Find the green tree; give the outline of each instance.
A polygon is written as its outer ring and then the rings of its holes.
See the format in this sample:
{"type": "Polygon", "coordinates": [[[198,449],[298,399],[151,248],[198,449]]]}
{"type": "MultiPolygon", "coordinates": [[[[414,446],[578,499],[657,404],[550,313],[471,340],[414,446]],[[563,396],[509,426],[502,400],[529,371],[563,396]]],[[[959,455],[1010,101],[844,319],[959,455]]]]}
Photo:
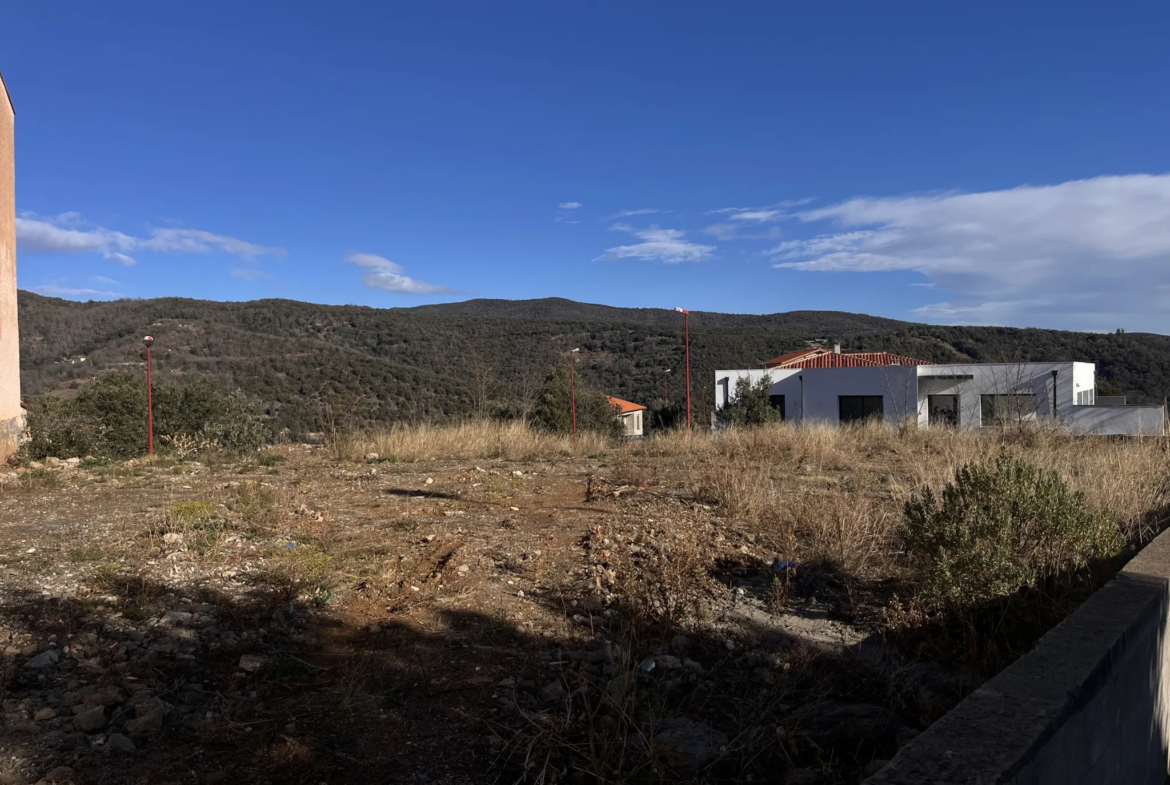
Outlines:
{"type": "Polygon", "coordinates": [[[772,406],[770,396],[773,383],[770,375],[766,374],[753,384],[748,376],[737,379],[734,397],[716,412],[719,423],[740,427],[761,425],[782,420],[781,412],[772,406]]]}
{"type": "MultiPolygon", "coordinates": [[[[555,433],[570,433],[572,429],[572,405],[570,372],[567,366],[561,366],[548,376],[539,394],[532,415],[533,425],[555,433]]],[[[617,437],[621,435],[622,428],[618,415],[618,409],[610,403],[605,394],[585,387],[578,377],[576,387],[576,419],[578,431],[592,431],[617,437]]]]}
{"type": "MultiPolygon", "coordinates": [[[[122,459],[144,454],[148,445],[146,384],[141,375],[121,370],[99,375],[83,387],[75,399],[63,399],[47,394],[29,404],[27,419],[30,439],[25,449],[31,458],[97,456],[122,459]]],[[[257,450],[271,440],[270,429],[253,399],[238,390],[226,396],[209,380],[201,379],[189,384],[162,381],[151,386],[156,448],[163,450],[168,437],[187,436],[210,443],[225,451],[240,453],[257,450]]]]}

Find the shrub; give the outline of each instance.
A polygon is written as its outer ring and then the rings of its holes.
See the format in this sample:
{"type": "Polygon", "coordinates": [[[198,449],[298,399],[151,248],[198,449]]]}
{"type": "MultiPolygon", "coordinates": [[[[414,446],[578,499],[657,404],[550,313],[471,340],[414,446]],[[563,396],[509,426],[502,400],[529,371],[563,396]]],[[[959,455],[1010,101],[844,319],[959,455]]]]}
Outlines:
{"type": "MultiPolygon", "coordinates": [[[[84,386],[73,400],[44,396],[29,403],[27,417],[30,439],[25,449],[31,459],[93,455],[105,458],[124,459],[147,452],[146,387],[139,376],[127,371],[116,371],[99,376],[84,386]]],[[[258,450],[269,440],[268,429],[254,402],[239,390],[226,396],[206,379],[187,384],[165,381],[153,384],[152,397],[156,443],[159,448],[172,444],[181,457],[203,444],[210,444],[227,451],[240,453],[258,450]]]]}
{"type": "MultiPolygon", "coordinates": [[[[532,417],[533,424],[542,429],[554,433],[568,433],[572,432],[573,414],[570,373],[567,367],[562,366],[557,368],[546,380],[541,390],[532,417]]],[[[624,433],[617,410],[603,393],[586,388],[578,378],[576,386],[576,422],[578,430],[593,432],[616,438],[624,433]]]]}
{"type": "Polygon", "coordinates": [[[240,390],[235,390],[225,398],[217,416],[205,423],[199,434],[203,438],[225,451],[241,454],[256,451],[264,447],[270,440],[267,427],[256,410],[256,405],[252,399],[240,390]]]}
{"type": "Polygon", "coordinates": [[[756,426],[779,421],[783,419],[780,411],[772,406],[770,397],[773,384],[771,376],[766,374],[753,384],[748,376],[737,379],[734,397],[716,412],[719,422],[726,425],[745,426],[756,426]]]}
{"type": "Polygon", "coordinates": [[[1117,555],[1125,543],[1115,522],[1102,512],[1089,509],[1083,493],[1071,491],[1058,473],[1047,471],[1002,452],[992,461],[964,465],[943,491],[941,505],[928,485],[906,503],[898,538],[920,578],[921,598],[928,607],[970,606],[1009,595],[1022,588],[1035,586],[1043,579],[1088,565],[1093,560],[1117,555]]]}

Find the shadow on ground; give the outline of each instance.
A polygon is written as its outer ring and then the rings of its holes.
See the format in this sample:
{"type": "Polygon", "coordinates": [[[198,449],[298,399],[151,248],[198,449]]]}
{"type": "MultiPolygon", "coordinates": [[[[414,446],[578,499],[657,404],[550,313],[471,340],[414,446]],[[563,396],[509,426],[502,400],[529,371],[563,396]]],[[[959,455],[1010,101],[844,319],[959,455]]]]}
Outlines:
{"type": "Polygon", "coordinates": [[[3,753],[26,765],[8,772],[8,782],[143,783],[273,783],[520,782],[781,781],[793,771],[806,782],[854,782],[914,733],[914,727],[894,713],[888,688],[857,656],[817,649],[772,628],[713,623],[683,634],[652,624],[633,624],[620,610],[594,614],[568,606],[561,595],[533,597],[568,620],[564,634],[546,636],[475,611],[440,611],[440,623],[423,630],[406,613],[361,626],[293,599],[295,590],[268,586],[233,596],[210,591],[187,597],[171,586],[119,575],[84,600],[10,591],[0,607],[0,621],[14,640],[5,659],[3,753]]]}

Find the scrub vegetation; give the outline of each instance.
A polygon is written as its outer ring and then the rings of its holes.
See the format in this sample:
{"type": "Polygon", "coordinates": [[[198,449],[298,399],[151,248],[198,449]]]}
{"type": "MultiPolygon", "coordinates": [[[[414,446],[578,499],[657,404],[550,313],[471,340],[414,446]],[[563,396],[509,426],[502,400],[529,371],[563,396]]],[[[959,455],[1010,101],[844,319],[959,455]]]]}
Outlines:
{"type": "Polygon", "coordinates": [[[968,431],[861,425],[832,429],[772,424],[627,442],[585,430],[576,444],[564,432],[490,419],[344,430],[321,445],[286,444],[244,454],[229,451],[15,468],[0,484],[0,638],[5,644],[5,744],[0,777],[29,783],[68,766],[76,781],[149,783],[189,770],[206,779],[303,783],[385,780],[386,774],[434,782],[747,782],[857,783],[978,685],[1023,653],[1165,526],[1170,495],[1165,440],[1079,438],[1039,428],[968,431]]]}
{"type": "MultiPolygon", "coordinates": [[[[579,385],[650,407],[648,422],[668,425],[680,421],[678,407],[685,394],[683,328],[679,315],[669,310],[612,308],[557,299],[512,302],[483,300],[412,308],[379,309],[351,306],[327,306],[283,300],[226,303],[175,298],[80,303],[19,292],[22,391],[33,399],[47,390],[63,397],[75,396],[94,376],[117,368],[144,368],[143,334],[153,334],[156,380],[210,379],[220,391],[240,390],[258,403],[274,434],[287,433],[296,441],[311,433],[366,429],[398,423],[449,422],[472,418],[527,420],[543,385],[552,369],[567,365],[567,352],[576,347],[579,385]],[[669,407],[664,398],[664,370],[675,369],[669,380],[669,407]]],[[[691,316],[692,409],[696,422],[706,425],[713,410],[713,382],[716,369],[759,367],[766,359],[810,345],[841,343],[846,351],[889,351],[934,362],[1095,361],[1100,394],[1128,394],[1131,403],[1161,403],[1170,391],[1170,337],[1138,333],[1098,334],[1032,329],[933,326],[831,311],[800,311],[762,316],[694,312],[691,316]]]]}

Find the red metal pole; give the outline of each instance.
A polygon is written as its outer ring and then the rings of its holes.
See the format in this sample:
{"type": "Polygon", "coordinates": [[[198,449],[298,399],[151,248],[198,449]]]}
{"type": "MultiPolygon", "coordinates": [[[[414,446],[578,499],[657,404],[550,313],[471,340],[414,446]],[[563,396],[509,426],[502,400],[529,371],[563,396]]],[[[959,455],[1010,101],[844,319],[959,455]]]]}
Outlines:
{"type": "Polygon", "coordinates": [[[153,443],[153,420],[151,378],[151,353],[150,346],[147,344],[146,353],[147,385],[148,413],[148,448],[150,456],[154,454],[153,443]]]}
{"type": "Polygon", "coordinates": [[[691,412],[691,394],[690,371],[689,348],[689,311],[684,311],[684,315],[686,348],[686,367],[687,407],[687,415],[688,431],[692,431],[691,412]]]}
{"type": "Polygon", "coordinates": [[[574,362],[573,353],[570,351],[571,396],[572,421],[573,435],[573,446],[576,447],[577,441],[576,406],[575,405],[575,383],[574,362]]]}

